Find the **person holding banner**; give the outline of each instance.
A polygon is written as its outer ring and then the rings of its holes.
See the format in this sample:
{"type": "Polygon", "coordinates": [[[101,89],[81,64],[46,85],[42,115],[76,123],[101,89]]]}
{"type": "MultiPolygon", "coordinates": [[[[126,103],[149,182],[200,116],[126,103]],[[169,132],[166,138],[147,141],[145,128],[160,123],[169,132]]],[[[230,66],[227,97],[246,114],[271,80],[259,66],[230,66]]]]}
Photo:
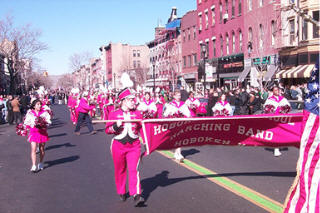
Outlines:
{"type": "Polygon", "coordinates": [[[226,94],[222,93],[218,101],[214,106],[212,109],[213,115],[216,116],[230,116],[232,113],[232,109],[230,105],[227,101],[226,98],[226,94]]]}
{"type": "MultiPolygon", "coordinates": [[[[191,117],[191,113],[187,105],[182,101],[181,100],[181,93],[178,89],[177,91],[175,91],[173,96],[174,100],[168,104],[165,105],[165,109],[163,115],[165,117],[173,118],[186,117],[191,117]]],[[[174,156],[177,161],[182,162],[183,162],[184,158],[184,157],[181,153],[181,148],[177,148],[176,150],[175,148],[174,156]]]]}
{"type": "Polygon", "coordinates": [[[126,201],[126,193],[127,171],[128,169],[129,187],[129,193],[134,199],[135,206],[138,206],[144,203],[144,200],[141,196],[141,188],[138,168],[140,160],[140,154],[141,146],[139,138],[139,133],[141,129],[141,125],[138,121],[142,119],[141,113],[135,109],[135,97],[127,87],[118,93],[118,99],[120,102],[120,109],[114,111],[110,113],[108,119],[111,120],[118,120],[115,122],[107,122],[105,130],[106,134],[113,134],[116,136],[112,139],[111,148],[111,153],[113,158],[116,189],[121,201],[126,201]],[[139,120],[135,122],[123,122],[123,120],[139,120]]]}
{"type": "MultiPolygon", "coordinates": [[[[287,99],[279,94],[279,87],[275,85],[274,85],[270,88],[272,91],[273,95],[269,97],[268,98],[265,103],[264,106],[264,113],[269,113],[278,114],[282,113],[283,114],[288,113],[291,109],[290,104],[287,99]]],[[[274,151],[274,156],[277,157],[281,155],[280,149],[279,148],[275,148],[274,151]]]]}
{"type": "Polygon", "coordinates": [[[200,101],[198,99],[194,98],[194,94],[191,90],[191,92],[189,92],[189,97],[186,101],[185,103],[188,107],[190,111],[191,115],[191,117],[196,117],[197,115],[197,110],[200,105],[200,101]]]}

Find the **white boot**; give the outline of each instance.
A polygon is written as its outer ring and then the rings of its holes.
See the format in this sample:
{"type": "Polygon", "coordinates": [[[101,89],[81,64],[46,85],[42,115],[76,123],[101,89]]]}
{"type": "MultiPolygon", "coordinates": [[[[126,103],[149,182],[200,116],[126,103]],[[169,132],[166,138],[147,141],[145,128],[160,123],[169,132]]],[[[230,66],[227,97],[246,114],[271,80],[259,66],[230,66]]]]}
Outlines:
{"type": "Polygon", "coordinates": [[[281,156],[282,153],[280,152],[279,148],[275,148],[274,151],[274,156],[276,157],[281,156]]]}
{"type": "Polygon", "coordinates": [[[182,154],[181,153],[181,148],[177,148],[175,151],[174,156],[177,161],[182,162],[183,162],[184,158],[182,154]]]}
{"type": "Polygon", "coordinates": [[[32,172],[36,172],[37,170],[37,166],[36,165],[32,165],[31,169],[29,170],[32,172]]]}

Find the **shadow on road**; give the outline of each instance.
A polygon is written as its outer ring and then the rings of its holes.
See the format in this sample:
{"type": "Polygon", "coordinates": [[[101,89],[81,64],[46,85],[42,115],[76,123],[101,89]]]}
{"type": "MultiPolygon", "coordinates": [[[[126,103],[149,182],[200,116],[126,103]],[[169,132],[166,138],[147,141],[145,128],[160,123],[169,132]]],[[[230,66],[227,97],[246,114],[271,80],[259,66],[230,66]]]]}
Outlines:
{"type": "Polygon", "coordinates": [[[187,150],[183,150],[182,149],[181,154],[185,157],[192,155],[193,155],[200,152],[199,150],[195,149],[191,149],[187,150]]]}
{"type": "Polygon", "coordinates": [[[52,145],[45,148],[45,150],[58,149],[56,148],[65,147],[73,147],[77,146],[70,143],[63,143],[65,144],[52,145]]]}
{"type": "Polygon", "coordinates": [[[62,164],[75,161],[79,159],[80,158],[77,154],[76,156],[72,156],[68,157],[55,160],[51,161],[46,161],[45,164],[48,164],[44,167],[46,168],[61,164],[62,164]]]}
{"type": "Polygon", "coordinates": [[[168,178],[169,172],[165,170],[158,174],[157,174],[153,177],[148,178],[144,179],[141,181],[141,185],[143,189],[142,196],[144,197],[145,201],[147,201],[150,195],[156,188],[161,187],[165,187],[182,181],[189,180],[208,178],[226,177],[239,176],[265,176],[286,177],[294,177],[296,176],[296,172],[268,172],[270,171],[264,172],[254,172],[232,173],[226,173],[207,175],[201,176],[201,175],[185,177],[177,178],[168,178]]]}
{"type": "Polygon", "coordinates": [[[64,136],[68,134],[66,133],[60,133],[62,134],[50,135],[49,138],[50,138],[64,136]]]}
{"type": "Polygon", "coordinates": [[[56,128],[64,126],[66,123],[67,122],[63,122],[58,119],[59,118],[55,118],[53,119],[52,120],[52,124],[47,128],[50,129],[56,128]]]}

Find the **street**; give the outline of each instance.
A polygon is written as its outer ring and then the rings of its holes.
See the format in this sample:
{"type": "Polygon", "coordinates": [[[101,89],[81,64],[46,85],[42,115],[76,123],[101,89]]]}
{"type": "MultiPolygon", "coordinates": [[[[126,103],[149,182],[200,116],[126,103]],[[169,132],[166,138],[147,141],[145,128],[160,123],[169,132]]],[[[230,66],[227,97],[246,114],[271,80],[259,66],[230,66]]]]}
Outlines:
{"type": "MultiPolygon", "coordinates": [[[[250,213],[267,212],[277,208],[257,198],[247,199],[246,194],[250,197],[249,192],[241,194],[243,186],[249,188],[251,194],[260,194],[276,206],[283,203],[296,174],[296,166],[299,150],[291,147],[282,151],[282,155],[278,157],[273,157],[273,150],[265,148],[210,146],[183,148],[182,153],[187,159],[185,164],[178,164],[170,156],[170,152],[156,152],[143,158],[140,171],[142,188],[146,204],[142,207],[134,207],[131,197],[125,202],[121,202],[115,188],[113,172],[113,163],[110,152],[110,146],[111,136],[104,133],[104,124],[95,124],[94,127],[99,133],[90,137],[87,127],[81,127],[81,136],[73,135],[74,126],[70,123],[69,114],[66,105],[53,105],[54,115],[53,123],[48,130],[50,141],[46,144],[45,169],[35,174],[31,173],[30,146],[25,137],[17,136],[15,132],[15,126],[0,125],[0,178],[1,182],[0,191],[0,213],[67,213],[136,212],[172,212],[176,213],[195,212],[213,212],[222,213],[241,212],[250,213]],[[201,175],[203,171],[199,165],[217,174],[201,175]],[[233,181],[240,185],[232,184],[229,188],[223,187],[233,181]],[[213,181],[219,182],[223,184],[218,184],[213,181]]],[[[278,213],[282,210],[273,210],[278,213]]]]}

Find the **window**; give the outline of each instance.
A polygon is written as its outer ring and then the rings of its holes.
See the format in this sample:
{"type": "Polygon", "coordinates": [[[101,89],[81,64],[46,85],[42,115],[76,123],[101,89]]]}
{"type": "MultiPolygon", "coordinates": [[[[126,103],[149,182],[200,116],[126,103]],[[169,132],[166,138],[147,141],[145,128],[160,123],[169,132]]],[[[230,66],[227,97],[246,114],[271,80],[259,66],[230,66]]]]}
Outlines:
{"type": "Polygon", "coordinates": [[[239,0],[238,5],[238,12],[239,16],[241,16],[242,8],[242,0],[239,0]]]}
{"type": "Polygon", "coordinates": [[[196,66],[197,64],[197,54],[193,54],[193,65],[196,66]]]}
{"type": "Polygon", "coordinates": [[[140,50],[137,50],[137,57],[140,57],[140,50]]]}
{"type": "MultiPolygon", "coordinates": [[[[314,24],[313,25],[313,38],[319,38],[319,30],[320,28],[314,24]]],[[[313,11],[312,13],[313,19],[317,21],[318,23],[319,21],[319,11],[313,11]]]]}
{"type": "Polygon", "coordinates": [[[229,55],[229,37],[227,33],[226,36],[226,54],[229,55]]]}
{"type": "Polygon", "coordinates": [[[188,29],[188,39],[190,42],[191,36],[191,32],[189,31],[191,31],[189,27],[188,29]]]}
{"type": "Polygon", "coordinates": [[[302,28],[302,40],[307,40],[308,38],[308,21],[307,23],[306,19],[303,19],[302,23],[303,21],[302,28]]]}
{"type": "Polygon", "coordinates": [[[199,17],[199,31],[203,30],[202,29],[202,15],[200,12],[199,17]]]}
{"type": "Polygon", "coordinates": [[[136,68],[136,61],[133,61],[133,67],[136,68]]]}
{"type": "Polygon", "coordinates": [[[242,52],[242,33],[240,29],[239,34],[239,51],[242,52]]]}
{"type": "Polygon", "coordinates": [[[252,28],[250,27],[249,26],[248,35],[248,39],[251,43],[252,42],[253,36],[252,28]]]}
{"type": "Polygon", "coordinates": [[[186,40],[185,30],[183,30],[183,42],[187,41],[186,40]]]}
{"type": "Polygon", "coordinates": [[[208,11],[209,10],[205,11],[205,18],[206,24],[205,22],[206,26],[205,24],[207,30],[209,25],[208,20],[208,11]]]}
{"type": "Polygon", "coordinates": [[[213,56],[216,57],[216,41],[214,38],[213,43],[213,56]]]}
{"type": "Polygon", "coordinates": [[[183,67],[186,67],[186,56],[183,56],[183,67]]]}
{"type": "Polygon", "coordinates": [[[133,57],[136,57],[136,50],[133,50],[133,57]]]}
{"type": "Polygon", "coordinates": [[[215,8],[212,8],[211,10],[212,14],[212,18],[211,16],[212,22],[212,26],[216,25],[215,24],[215,8]]]}
{"type": "Polygon", "coordinates": [[[259,47],[262,48],[263,48],[263,45],[264,33],[262,24],[260,24],[259,27],[259,47]]]}
{"type": "Polygon", "coordinates": [[[223,16],[222,11],[223,7],[222,9],[222,4],[220,1],[219,8],[220,22],[221,24],[222,22],[223,16]]]}
{"type": "Polygon", "coordinates": [[[235,34],[236,33],[232,32],[232,53],[235,53],[235,34]]]}
{"type": "Polygon", "coordinates": [[[290,42],[289,40],[291,46],[295,40],[295,20],[293,19],[291,20],[289,20],[290,32],[290,42]]]}
{"type": "Polygon", "coordinates": [[[271,45],[275,45],[275,41],[276,31],[276,25],[274,20],[272,20],[271,25],[271,45]]]}
{"type": "Polygon", "coordinates": [[[226,0],[225,3],[225,13],[228,14],[228,0],[226,0]]]}
{"type": "Polygon", "coordinates": [[[232,0],[232,18],[234,18],[235,14],[235,0],[232,0]]]}
{"type": "Polygon", "coordinates": [[[259,0],[259,6],[262,7],[263,5],[263,0],[259,0]]]}
{"type": "Polygon", "coordinates": [[[223,56],[223,38],[221,34],[220,39],[220,56],[223,56]]]}
{"type": "Polygon", "coordinates": [[[206,52],[205,55],[206,53],[205,57],[209,57],[209,41],[206,41],[206,52]]]}
{"type": "Polygon", "coordinates": [[[188,55],[188,67],[191,67],[192,63],[192,60],[191,55],[188,55]]]}
{"type": "Polygon", "coordinates": [[[199,4],[201,4],[201,0],[199,0],[199,4]]]}
{"type": "Polygon", "coordinates": [[[139,59],[137,62],[137,67],[140,68],[141,67],[141,63],[139,59]]]}
{"type": "Polygon", "coordinates": [[[248,0],[248,10],[251,11],[252,9],[252,0],[248,0]]]}
{"type": "Polygon", "coordinates": [[[194,26],[193,29],[193,37],[195,41],[196,38],[196,26],[194,26]]]}

